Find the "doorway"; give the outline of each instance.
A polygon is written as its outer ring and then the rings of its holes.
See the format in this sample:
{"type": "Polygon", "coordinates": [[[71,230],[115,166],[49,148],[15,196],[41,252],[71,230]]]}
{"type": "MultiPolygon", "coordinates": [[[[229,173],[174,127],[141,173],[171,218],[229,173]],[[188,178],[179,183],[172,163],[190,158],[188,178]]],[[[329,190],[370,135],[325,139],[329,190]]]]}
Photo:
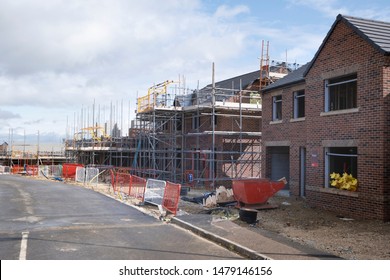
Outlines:
{"type": "Polygon", "coordinates": [[[270,151],[271,159],[271,180],[278,180],[282,178],[283,177],[285,177],[288,183],[287,183],[283,189],[283,191],[289,191],[289,177],[290,179],[289,172],[290,168],[289,157],[289,147],[283,147],[285,146],[281,147],[271,147],[270,151]]]}

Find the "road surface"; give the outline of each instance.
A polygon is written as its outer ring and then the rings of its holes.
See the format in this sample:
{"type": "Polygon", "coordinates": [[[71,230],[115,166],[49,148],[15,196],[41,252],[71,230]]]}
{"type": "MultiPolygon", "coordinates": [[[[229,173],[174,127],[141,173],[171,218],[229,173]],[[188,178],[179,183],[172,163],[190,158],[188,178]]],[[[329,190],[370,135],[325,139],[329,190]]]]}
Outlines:
{"type": "Polygon", "coordinates": [[[0,175],[0,259],[5,260],[21,259],[50,260],[136,260],[153,259],[157,260],[176,259],[182,259],[186,260],[199,259],[203,260],[210,259],[239,259],[240,256],[174,225],[165,223],[104,195],[82,187],[58,182],[37,180],[15,175],[0,175]]]}

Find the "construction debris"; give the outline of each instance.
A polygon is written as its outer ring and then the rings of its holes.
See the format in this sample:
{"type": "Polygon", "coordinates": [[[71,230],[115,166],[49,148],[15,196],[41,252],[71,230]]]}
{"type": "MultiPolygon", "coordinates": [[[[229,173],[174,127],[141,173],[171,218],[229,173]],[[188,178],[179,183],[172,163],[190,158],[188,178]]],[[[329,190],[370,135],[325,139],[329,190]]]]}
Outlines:
{"type": "Polygon", "coordinates": [[[220,203],[234,202],[235,201],[233,191],[232,189],[227,189],[223,186],[220,186],[220,187],[216,189],[216,200],[217,204],[220,203]]]}
{"type": "Polygon", "coordinates": [[[235,200],[232,189],[227,189],[223,186],[221,186],[216,189],[216,191],[215,195],[211,195],[206,198],[203,199],[203,206],[206,207],[211,208],[216,206],[219,204],[223,204],[235,202],[235,200]]]}

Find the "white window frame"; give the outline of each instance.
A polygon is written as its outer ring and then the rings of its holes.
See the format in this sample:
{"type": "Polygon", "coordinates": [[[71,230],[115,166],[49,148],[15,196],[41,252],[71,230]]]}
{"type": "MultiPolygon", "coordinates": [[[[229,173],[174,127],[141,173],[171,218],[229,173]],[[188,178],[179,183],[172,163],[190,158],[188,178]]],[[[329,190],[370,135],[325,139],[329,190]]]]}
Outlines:
{"type": "Polygon", "coordinates": [[[282,109],[282,95],[277,95],[272,97],[272,120],[275,121],[282,120],[283,116],[282,109]],[[281,118],[277,118],[277,104],[280,103],[281,109],[281,118]],[[280,97],[280,99],[276,99],[280,97]]]}
{"type": "Polygon", "coordinates": [[[305,92],[304,90],[294,91],[294,98],[293,107],[294,105],[293,112],[293,117],[294,119],[301,118],[305,117],[306,112],[304,112],[304,116],[302,117],[298,117],[298,107],[299,101],[298,103],[299,98],[305,98],[305,92]]]}
{"type": "MultiPolygon", "coordinates": [[[[339,78],[343,78],[341,77],[333,77],[335,78],[331,78],[324,81],[325,93],[324,111],[327,112],[335,111],[339,111],[343,110],[352,109],[356,107],[351,108],[337,109],[335,109],[331,110],[330,105],[330,92],[329,88],[333,86],[349,83],[353,82],[357,82],[357,77],[352,79],[345,80],[340,82],[332,83],[330,83],[330,79],[331,80],[339,78]]],[[[351,74],[346,77],[355,75],[358,76],[356,74],[351,74]]],[[[357,91],[356,94],[357,96],[357,91]]]]}
{"type": "MultiPolygon", "coordinates": [[[[334,147],[326,147],[325,150],[325,171],[325,188],[330,188],[330,165],[329,167],[330,161],[329,156],[335,156],[354,157],[358,157],[358,154],[338,154],[332,153],[331,154],[330,149],[334,147]]],[[[347,148],[356,148],[354,147],[344,147],[347,148]]]]}

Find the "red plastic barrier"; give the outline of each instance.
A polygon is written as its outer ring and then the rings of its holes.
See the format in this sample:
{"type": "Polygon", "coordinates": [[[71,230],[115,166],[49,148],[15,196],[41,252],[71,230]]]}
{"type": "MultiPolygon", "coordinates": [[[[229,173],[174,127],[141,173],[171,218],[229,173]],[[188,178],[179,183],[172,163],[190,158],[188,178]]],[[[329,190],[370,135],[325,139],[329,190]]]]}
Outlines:
{"type": "Polygon", "coordinates": [[[129,173],[116,173],[115,186],[114,191],[117,192],[119,191],[120,192],[127,194],[130,192],[130,188],[131,176],[129,173]]]}
{"type": "Polygon", "coordinates": [[[38,166],[34,166],[28,165],[26,167],[26,171],[28,175],[35,176],[39,175],[38,174],[38,166]]]}
{"type": "Polygon", "coordinates": [[[115,192],[116,185],[115,184],[116,179],[116,175],[113,170],[114,169],[110,169],[110,172],[111,184],[113,188],[114,192],[115,192]]]}
{"type": "Polygon", "coordinates": [[[133,175],[131,175],[130,188],[129,192],[129,196],[140,200],[143,202],[144,202],[144,196],[146,188],[146,184],[147,180],[143,178],[133,175]]]}
{"type": "Polygon", "coordinates": [[[162,206],[164,209],[176,215],[178,207],[179,200],[180,198],[181,184],[175,184],[167,181],[166,183],[166,187],[165,187],[163,199],[162,206]]]}
{"type": "Polygon", "coordinates": [[[76,172],[76,168],[79,167],[84,167],[84,165],[75,163],[65,163],[63,164],[62,173],[62,177],[66,178],[67,179],[75,179],[76,172]]]}

